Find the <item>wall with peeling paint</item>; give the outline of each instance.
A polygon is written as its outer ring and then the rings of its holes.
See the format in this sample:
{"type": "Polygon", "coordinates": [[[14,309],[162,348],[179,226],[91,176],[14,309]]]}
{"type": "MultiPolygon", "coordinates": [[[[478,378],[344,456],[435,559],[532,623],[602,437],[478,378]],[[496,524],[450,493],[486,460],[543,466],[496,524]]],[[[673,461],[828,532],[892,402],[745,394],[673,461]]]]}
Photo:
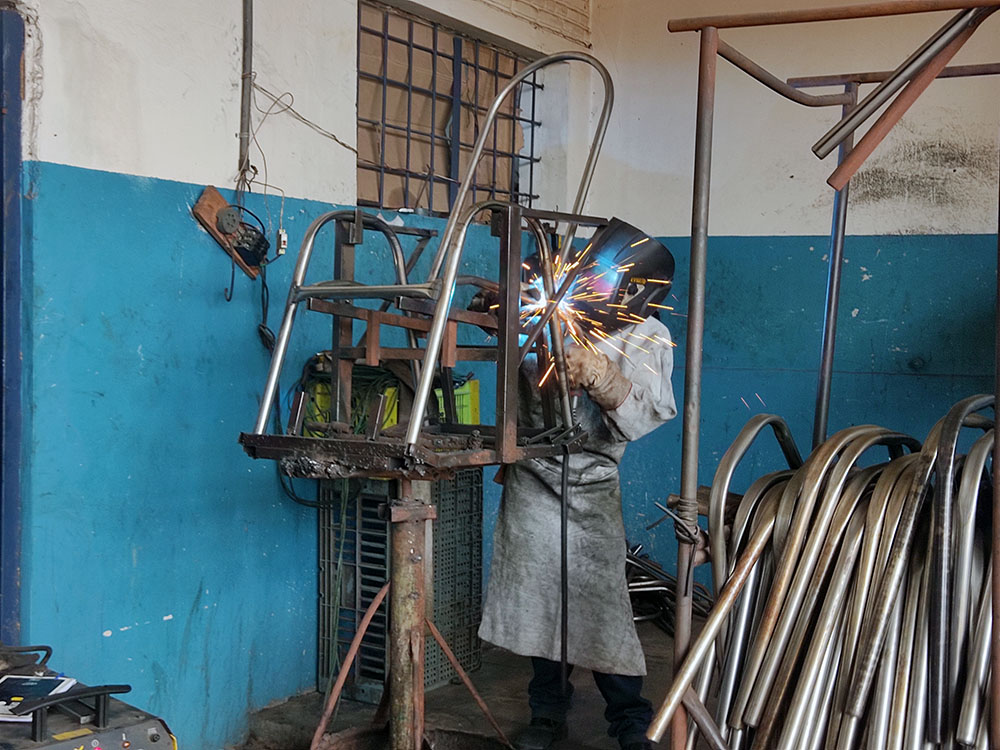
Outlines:
{"type": "MultiPolygon", "coordinates": [[[[607,64],[616,82],[616,113],[595,179],[591,202],[594,211],[617,212],[656,233],[672,235],[690,232],[694,129],[699,34],[667,34],[666,23],[671,18],[831,5],[827,0],[688,0],[666,3],[655,0],[594,0],[593,53],[607,64]]],[[[998,151],[1000,77],[934,82],[857,176],[847,228],[851,234],[991,233],[997,231],[998,151]]],[[[809,149],[840,117],[839,108],[811,109],[786,101],[720,58],[716,101],[711,232],[720,235],[809,235],[829,232],[833,190],[824,183],[836,164],[835,154],[820,162],[809,149]]],[[[722,31],[719,36],[781,78],[873,70],[892,70],[950,17],[950,12],[899,17],[722,31]]],[[[1000,61],[1000,16],[991,17],[955,58],[953,65],[1000,61]]]]}

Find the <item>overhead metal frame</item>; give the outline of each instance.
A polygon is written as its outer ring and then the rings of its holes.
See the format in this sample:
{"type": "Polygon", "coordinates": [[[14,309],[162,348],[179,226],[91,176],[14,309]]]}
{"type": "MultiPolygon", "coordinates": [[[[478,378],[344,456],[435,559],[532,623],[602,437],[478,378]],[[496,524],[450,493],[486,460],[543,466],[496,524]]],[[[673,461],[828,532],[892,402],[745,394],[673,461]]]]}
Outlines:
{"type": "MultiPolygon", "coordinates": [[[[701,36],[698,75],[683,433],[681,491],[677,511],[683,523],[678,524],[678,580],[676,609],[675,666],[684,660],[691,634],[694,543],[682,530],[697,523],[698,455],[700,428],[701,381],[708,226],[717,58],[722,57],[767,87],[791,101],[810,107],[841,106],[844,114],[839,122],[813,149],[821,157],[840,147],[835,200],[825,317],[813,439],[814,448],[826,437],[846,218],[848,182],[863,160],[854,159],[850,165],[845,163],[853,150],[851,140],[856,129],[897,92],[903,91],[875,126],[886,133],[933,79],[1000,74],[1000,64],[945,67],[948,60],[986,17],[1000,8],[996,0],[899,0],[845,6],[725,15],[674,20],[667,25],[670,32],[698,31],[701,36]],[[895,70],[781,80],[720,39],[719,29],[754,27],[893,16],[949,10],[961,11],[895,70]],[[811,95],[801,89],[838,85],[846,88],[842,94],[811,95]],[[873,83],[879,85],[858,104],[858,86],[873,83]]],[[[993,675],[1000,675],[1000,544],[993,544],[994,633],[993,675]]],[[[1000,676],[991,680],[991,746],[1000,747],[1000,676]]],[[[671,747],[680,750],[688,743],[688,721],[683,707],[678,707],[671,725],[671,747]]],[[[650,736],[658,741],[667,728],[654,722],[650,736]]],[[[994,508],[994,540],[1000,539],[1000,513],[994,508]]],[[[998,306],[997,369],[1000,374],[1000,310],[998,306]]],[[[994,495],[1000,497],[1000,476],[994,471],[994,495]]],[[[878,143],[874,134],[865,148],[870,153],[878,143]]]]}

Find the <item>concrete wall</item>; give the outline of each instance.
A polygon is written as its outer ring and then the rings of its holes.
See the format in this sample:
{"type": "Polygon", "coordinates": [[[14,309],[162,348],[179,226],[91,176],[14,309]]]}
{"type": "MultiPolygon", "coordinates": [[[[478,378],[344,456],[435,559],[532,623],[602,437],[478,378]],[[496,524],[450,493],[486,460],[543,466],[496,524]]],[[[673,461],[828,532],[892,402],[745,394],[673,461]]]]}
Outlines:
{"type": "MultiPolygon", "coordinates": [[[[591,200],[603,212],[620,212],[657,234],[676,235],[690,232],[691,187],[699,34],[667,34],[666,23],[670,18],[830,5],[823,0],[679,0],[675,2],[594,0],[593,50],[615,75],[616,107],[610,138],[603,153],[591,200]]],[[[994,232],[997,224],[997,143],[1000,115],[995,104],[1000,88],[1000,78],[936,81],[867,163],[855,181],[848,231],[857,234],[994,232]]],[[[824,182],[837,163],[835,154],[820,162],[809,149],[840,117],[839,108],[809,109],[782,99],[723,60],[718,63],[711,231],[721,235],[775,235],[824,234],[829,231],[832,191],[824,182]]],[[[950,17],[950,12],[900,17],[721,31],[719,36],[781,78],[872,70],[892,70],[950,17]]],[[[1000,61],[1000,19],[990,18],[954,60],[954,64],[1000,61]]]]}
{"type": "MultiPolygon", "coordinates": [[[[107,0],[25,0],[16,3],[28,20],[25,92],[24,365],[27,464],[23,492],[22,625],[25,640],[53,643],[59,668],[86,681],[130,681],[135,704],[164,715],[185,747],[218,748],[241,738],[248,711],[313,685],[315,616],[315,532],[313,516],[283,499],[271,465],[246,459],[234,439],[252,421],[267,359],[256,337],[260,288],[238,274],[234,302],[223,302],[229,262],[188,213],[204,184],[232,185],[236,170],[240,74],[240,3],[121,4],[107,0]]],[[[920,436],[954,399],[990,387],[996,192],[996,143],[995,82],[945,83],[878,157],[907,169],[886,175],[871,168],[860,187],[848,246],[848,270],[831,427],[872,420],[920,436]]],[[[735,72],[722,70],[713,233],[710,253],[702,482],[748,415],[761,407],[787,416],[802,446],[808,441],[819,337],[829,196],[821,185],[830,165],[816,163],[807,148],[833,117],[784,104],[735,72]]],[[[679,343],[675,391],[681,395],[696,36],[666,36],[664,3],[595,1],[591,26],[595,54],[609,65],[617,86],[617,105],[589,208],[621,215],[668,239],[678,258],[677,315],[665,319],[679,343]]],[[[275,93],[292,92],[295,109],[351,146],[355,136],[355,3],[257,0],[256,81],[275,93]]],[[[267,180],[290,198],[251,196],[251,208],[284,224],[295,249],[308,223],[324,210],[354,202],[354,153],[284,113],[256,114],[257,140],[267,159],[267,180]]],[[[893,67],[940,19],[899,21],[891,40],[860,46],[858,32],[837,24],[799,36],[778,30],[726,34],[727,39],[779,72],[800,74],[861,67],[893,67]],[[837,52],[839,38],[852,39],[851,56],[837,52]]],[[[593,76],[575,68],[546,74],[541,189],[549,206],[568,208],[582,164],[599,96],[593,76]]],[[[625,507],[630,538],[669,565],[674,534],[667,524],[647,534],[653,502],[679,487],[680,421],[632,446],[624,463],[625,507]],[[641,468],[654,462],[669,469],[655,478],[641,468]]],[[[575,45],[489,1],[440,0],[431,10],[537,53],[575,45]]],[[[985,29],[960,61],[997,58],[996,35],[985,29]]],[[[489,273],[493,250],[488,237],[478,236],[468,270],[489,273]]],[[[383,257],[374,249],[358,259],[362,278],[380,279],[383,257]]],[[[671,3],[670,15],[722,11],[728,3],[671,3]]],[[[292,264],[289,257],[272,266],[270,284],[279,301],[292,264]]],[[[499,492],[488,481],[486,549],[499,492]]],[[[307,325],[292,361],[317,348],[307,325]]],[[[491,411],[492,382],[483,370],[484,413],[491,411]]],[[[440,219],[408,219],[440,227],[440,219]]]]}

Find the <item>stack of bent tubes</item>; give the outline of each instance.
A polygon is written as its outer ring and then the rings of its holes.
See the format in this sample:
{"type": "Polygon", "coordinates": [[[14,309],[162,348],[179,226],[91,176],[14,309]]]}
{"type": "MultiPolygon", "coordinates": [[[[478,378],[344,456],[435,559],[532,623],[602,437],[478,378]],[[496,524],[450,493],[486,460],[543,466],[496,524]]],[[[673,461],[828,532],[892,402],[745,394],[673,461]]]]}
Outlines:
{"type": "Polygon", "coordinates": [[[988,684],[991,631],[991,490],[989,465],[994,443],[994,422],[978,412],[993,408],[994,396],[975,396],[959,402],[933,427],[922,445],[911,437],[872,425],[854,426],[832,435],[802,463],[781,419],[761,414],[749,422],[721,462],[712,487],[708,522],[717,600],[681,666],[649,733],[659,740],[690,685],[704,698],[712,686],[718,697],[715,715],[726,748],[865,748],[988,747],[988,684]],[[791,468],[763,476],[751,485],[734,510],[723,508],[734,468],[766,425],[772,426],[791,468]]]}

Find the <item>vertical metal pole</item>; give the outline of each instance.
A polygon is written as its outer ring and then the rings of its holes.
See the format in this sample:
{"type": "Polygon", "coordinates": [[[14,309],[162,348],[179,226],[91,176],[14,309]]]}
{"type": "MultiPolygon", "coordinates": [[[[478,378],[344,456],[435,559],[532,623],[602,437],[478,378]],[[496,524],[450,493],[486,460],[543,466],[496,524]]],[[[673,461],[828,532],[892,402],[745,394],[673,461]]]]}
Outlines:
{"type": "Polygon", "coordinates": [[[510,204],[501,215],[500,280],[500,306],[498,310],[498,337],[496,442],[495,446],[500,463],[509,463],[513,461],[517,446],[517,436],[519,349],[519,316],[521,265],[521,208],[510,204]]]}
{"type": "MultiPolygon", "coordinates": [[[[835,349],[840,292],[849,195],[849,184],[835,194],[829,260],[829,267],[820,369],[817,391],[812,445],[814,449],[826,440],[827,435],[832,375],[835,349]]],[[[859,85],[851,82],[844,87],[851,96],[851,102],[843,107],[844,118],[856,107],[859,85]]],[[[839,145],[838,164],[842,162],[853,146],[853,132],[839,145]]]]}
{"type": "Polygon", "coordinates": [[[425,590],[425,559],[427,535],[426,525],[433,516],[433,508],[415,501],[411,481],[403,478],[400,482],[402,500],[390,504],[391,566],[390,621],[390,667],[389,682],[390,704],[390,750],[420,750],[423,742],[424,702],[424,624],[426,613],[425,590]]]}
{"type": "MultiPolygon", "coordinates": [[[[704,333],[704,313],[713,123],[718,44],[718,30],[712,26],[701,31],[698,89],[688,313],[682,453],[681,498],[678,509],[681,520],[691,527],[697,526],[697,501],[702,349],[704,333]]],[[[683,537],[678,528],[678,582],[676,598],[674,670],[680,666],[688,648],[691,632],[694,545],[683,537]]],[[[681,750],[686,746],[687,720],[685,711],[679,708],[672,723],[672,748],[681,750]]]]}
{"type": "Polygon", "coordinates": [[[0,641],[12,644],[20,643],[21,494],[23,437],[22,368],[22,288],[21,235],[22,155],[21,130],[22,124],[21,77],[25,30],[22,18],[15,10],[3,9],[0,13],[0,77],[3,81],[0,95],[0,169],[3,191],[3,210],[0,214],[0,641]]]}
{"type": "Polygon", "coordinates": [[[249,168],[249,151],[251,136],[251,108],[253,88],[252,72],[253,42],[253,0],[243,0],[243,26],[241,84],[241,102],[239,140],[239,165],[238,170],[241,175],[249,168]]]}
{"type": "MultiPolygon", "coordinates": [[[[993,615],[991,659],[992,673],[990,692],[990,748],[1000,748],[1000,501],[1000,472],[997,468],[1000,464],[1000,439],[994,442],[993,473],[993,487],[992,556],[993,561],[992,576],[992,601],[993,615]]],[[[995,396],[1000,396],[1000,215],[998,215],[997,291],[995,323],[996,327],[995,350],[995,396]]]]}

